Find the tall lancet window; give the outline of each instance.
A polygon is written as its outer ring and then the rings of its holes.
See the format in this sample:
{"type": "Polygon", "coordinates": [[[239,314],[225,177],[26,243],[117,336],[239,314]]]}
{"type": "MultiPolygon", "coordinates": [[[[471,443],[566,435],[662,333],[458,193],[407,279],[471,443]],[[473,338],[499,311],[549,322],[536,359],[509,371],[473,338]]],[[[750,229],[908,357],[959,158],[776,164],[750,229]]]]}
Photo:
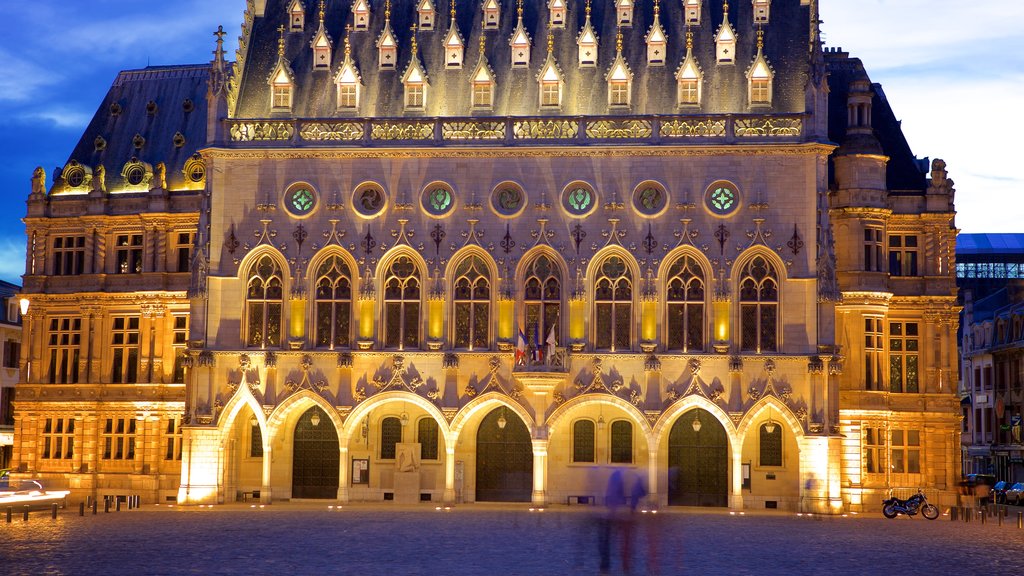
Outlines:
{"type": "Polygon", "coordinates": [[[444,40],[445,60],[445,67],[449,69],[461,69],[463,65],[465,49],[465,45],[457,26],[456,17],[456,2],[453,0],[451,4],[451,18],[449,30],[444,40]]]}
{"type": "Polygon", "coordinates": [[[652,25],[646,36],[648,65],[653,66],[661,66],[665,65],[668,38],[660,22],[660,4],[659,0],[655,0],[654,7],[654,20],[652,25]]]}
{"type": "Polygon", "coordinates": [[[682,256],[671,265],[666,286],[667,326],[667,346],[670,351],[704,351],[705,318],[705,289],[704,272],[695,259],[689,256],[682,256]]]}
{"type": "Polygon", "coordinates": [[[483,26],[485,30],[497,30],[500,23],[500,12],[501,12],[499,0],[484,0],[483,9],[484,14],[483,21],[483,26]]]}
{"type": "Polygon", "coordinates": [[[333,349],[351,347],[353,279],[350,268],[341,256],[332,256],[318,268],[315,289],[315,299],[316,303],[315,316],[315,343],[317,347],[333,349]]]}
{"type": "Polygon", "coordinates": [[[247,284],[246,297],[246,344],[250,347],[277,347],[281,345],[283,294],[283,275],[280,267],[274,258],[268,255],[263,255],[250,267],[247,284]]]}
{"type": "Polygon", "coordinates": [[[476,255],[465,258],[458,266],[455,272],[456,276],[453,293],[455,313],[454,342],[455,348],[470,349],[487,349],[490,336],[490,319],[491,283],[488,268],[483,259],[476,255]]]}
{"type": "Polygon", "coordinates": [[[420,271],[414,262],[408,256],[400,256],[388,268],[384,278],[384,341],[386,348],[409,349],[419,348],[420,330],[421,289],[420,271]]]}
{"type": "Polygon", "coordinates": [[[562,298],[562,281],[560,269],[548,256],[541,254],[534,259],[525,270],[524,300],[525,320],[524,324],[529,334],[541,334],[542,339],[546,339],[554,327],[557,336],[560,329],[559,323],[562,298]]]}
{"type": "Polygon", "coordinates": [[[564,28],[566,19],[566,0],[549,0],[548,4],[549,12],[549,26],[553,28],[564,28]]]}
{"type": "Polygon", "coordinates": [[[377,41],[379,69],[395,69],[397,66],[397,39],[392,30],[390,23],[390,0],[385,3],[385,22],[384,27],[377,41]]]}
{"type": "Polygon", "coordinates": [[[701,22],[701,6],[702,0],[683,0],[684,14],[684,24],[692,26],[698,26],[701,22]]]}
{"type": "Polygon", "coordinates": [[[777,350],[777,335],[779,292],[778,276],[773,266],[763,257],[757,256],[744,268],[740,282],[740,315],[741,351],[759,353],[777,350]]]}
{"type": "Polygon", "coordinates": [[[418,25],[419,29],[427,31],[433,30],[434,28],[437,15],[433,0],[420,0],[417,10],[418,18],[418,25]]]}
{"type": "Polygon", "coordinates": [[[358,109],[360,103],[361,89],[362,88],[360,75],[358,70],[351,58],[351,49],[349,37],[345,37],[345,55],[344,60],[335,80],[337,86],[338,94],[337,105],[339,110],[348,111],[353,111],[358,109]]]}
{"type": "Polygon", "coordinates": [[[633,0],[616,0],[617,25],[621,27],[632,27],[634,4],[633,0]]]}
{"type": "Polygon", "coordinates": [[[369,0],[355,0],[352,7],[353,15],[353,30],[362,31],[368,30],[370,22],[370,7],[369,0]]]}
{"type": "Polygon", "coordinates": [[[292,1],[288,8],[289,18],[289,25],[290,31],[295,32],[302,31],[304,28],[305,12],[303,4],[300,0],[292,0],[292,1]]]}
{"type": "Polygon", "coordinates": [[[687,49],[686,56],[676,73],[677,85],[677,100],[680,107],[700,106],[702,94],[702,72],[693,54],[693,33],[687,31],[687,49]]]}
{"type": "Polygon", "coordinates": [[[598,44],[599,40],[591,23],[591,9],[590,0],[587,0],[585,10],[586,16],[584,25],[577,39],[578,49],[578,61],[580,67],[592,67],[596,66],[598,55],[598,44]]]}
{"type": "Polygon", "coordinates": [[[626,351],[631,348],[632,325],[633,285],[632,273],[624,260],[618,256],[610,256],[600,264],[594,287],[595,341],[598,350],[626,351]]]}
{"type": "Polygon", "coordinates": [[[608,73],[606,79],[608,83],[608,98],[609,106],[615,108],[628,107],[631,102],[631,83],[633,75],[626,62],[622,54],[622,36],[621,31],[617,33],[616,42],[616,56],[608,73]]]}
{"type": "Polygon", "coordinates": [[[772,102],[773,90],[773,72],[763,54],[763,31],[758,30],[758,51],[754,61],[747,73],[748,81],[748,98],[751,106],[770,106],[772,102]]]}
{"type": "Polygon", "coordinates": [[[510,40],[511,52],[511,63],[512,67],[528,67],[530,60],[531,39],[524,26],[523,21],[523,5],[522,0],[519,0],[517,8],[518,15],[516,28],[514,30],[510,40]]]}
{"type": "Polygon", "coordinates": [[[716,48],[716,57],[719,64],[734,64],[735,58],[737,39],[735,32],[731,25],[729,18],[728,4],[726,1],[724,8],[723,22],[715,36],[716,48]]]}
{"type": "Polygon", "coordinates": [[[753,0],[753,7],[754,11],[753,20],[755,24],[766,24],[769,22],[770,4],[770,0],[753,0]]]}
{"type": "Polygon", "coordinates": [[[549,31],[548,40],[548,51],[547,58],[544,65],[541,69],[538,79],[540,91],[540,105],[542,109],[557,109],[561,107],[562,103],[562,95],[563,81],[562,74],[553,55],[553,36],[549,31]]]}
{"type": "Polygon", "coordinates": [[[321,0],[319,8],[319,27],[311,42],[311,47],[313,51],[313,66],[314,70],[329,70],[331,66],[333,44],[331,39],[325,28],[324,19],[324,0],[321,0]]]}

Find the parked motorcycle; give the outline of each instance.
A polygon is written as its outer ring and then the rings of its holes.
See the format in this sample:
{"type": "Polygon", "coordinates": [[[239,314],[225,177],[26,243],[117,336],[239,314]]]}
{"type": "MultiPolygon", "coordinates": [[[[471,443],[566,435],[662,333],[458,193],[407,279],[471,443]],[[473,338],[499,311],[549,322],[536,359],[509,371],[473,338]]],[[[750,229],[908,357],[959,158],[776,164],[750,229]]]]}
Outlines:
{"type": "Polygon", "coordinates": [[[895,518],[900,514],[905,514],[911,517],[915,516],[919,511],[926,519],[933,520],[939,517],[939,511],[938,507],[927,502],[925,495],[920,491],[908,499],[903,500],[893,497],[883,501],[883,507],[882,512],[885,517],[891,519],[895,518]]]}

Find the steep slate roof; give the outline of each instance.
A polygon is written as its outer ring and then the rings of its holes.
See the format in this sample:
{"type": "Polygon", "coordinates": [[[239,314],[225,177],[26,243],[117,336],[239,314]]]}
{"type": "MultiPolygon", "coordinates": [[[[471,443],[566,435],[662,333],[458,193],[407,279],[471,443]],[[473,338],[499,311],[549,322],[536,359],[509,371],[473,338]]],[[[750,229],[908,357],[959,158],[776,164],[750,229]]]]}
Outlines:
{"type": "MultiPolygon", "coordinates": [[[[645,38],[654,20],[653,0],[636,1],[632,27],[624,29],[624,54],[633,73],[633,105],[627,111],[609,111],[605,75],[615,56],[616,17],[613,0],[594,0],[591,21],[600,39],[598,65],[592,68],[579,68],[576,39],[585,20],[583,0],[569,2],[565,29],[553,28],[555,58],[565,74],[565,100],[560,112],[543,112],[550,115],[677,114],[675,73],[685,54],[685,33],[681,1],[667,0],[660,3],[660,20],[669,38],[665,66],[647,66],[645,38]]],[[[426,110],[410,113],[404,111],[401,75],[410,62],[410,28],[416,20],[416,0],[393,0],[390,26],[399,40],[397,69],[379,72],[376,42],[384,26],[384,0],[373,0],[370,30],[351,32],[353,58],[363,77],[362,109],[352,115],[361,117],[482,115],[470,109],[470,80],[477,61],[483,14],[480,1],[458,3],[457,23],[466,45],[463,69],[445,70],[442,41],[449,31],[449,1],[436,1],[438,12],[434,31],[418,31],[419,53],[430,79],[426,110]]],[[[524,1],[523,23],[532,40],[530,67],[512,69],[509,40],[517,23],[515,2],[502,0],[499,30],[486,32],[488,59],[497,76],[494,109],[487,116],[541,115],[536,75],[546,59],[549,10],[545,1],[524,1]]],[[[723,7],[720,0],[705,0],[700,27],[694,27],[694,52],[704,72],[704,103],[701,113],[748,113],[745,73],[756,55],[756,30],[749,0],[730,3],[729,18],[739,37],[735,66],[716,64],[714,34],[722,23],[723,7]]],[[[310,42],[318,27],[315,2],[306,0],[306,25],[303,32],[286,32],[286,55],[296,76],[293,117],[310,118],[338,116],[333,78],[342,63],[345,26],[352,21],[351,2],[327,2],[325,21],[328,33],[336,40],[331,71],[313,71],[310,42]]],[[[765,32],[765,54],[775,72],[773,113],[803,113],[810,29],[810,10],[798,0],[775,0],[765,32]]],[[[277,61],[278,27],[287,24],[287,0],[268,0],[264,16],[254,20],[239,91],[235,118],[271,118],[268,77],[277,61]]]]}
{"type": "MultiPolygon", "coordinates": [[[[871,84],[874,94],[872,104],[872,122],[876,137],[881,145],[883,153],[889,157],[887,168],[887,187],[891,194],[924,194],[927,188],[928,161],[922,162],[913,154],[891,107],[880,84],[871,84]]],[[[833,142],[842,143],[846,140],[847,120],[847,100],[850,84],[856,80],[869,78],[860,59],[851,57],[840,49],[828,49],[825,54],[829,75],[829,137],[833,142]]]]}
{"type": "Polygon", "coordinates": [[[108,189],[116,186],[121,180],[121,168],[134,157],[153,166],[163,161],[167,168],[168,189],[184,187],[185,178],[183,172],[185,162],[206,144],[206,100],[209,65],[186,65],[182,66],[152,66],[144,69],[124,71],[119,74],[69,158],[93,169],[101,163],[106,169],[106,182],[108,189]],[[180,132],[186,140],[180,149],[174,145],[174,135],[180,132]],[[140,135],[146,140],[141,149],[136,149],[134,142],[136,134],[140,135]],[[103,150],[96,150],[96,137],[102,137],[107,143],[103,150]],[[146,106],[152,101],[158,107],[151,115],[146,106]],[[184,103],[188,99],[192,104],[192,111],[186,111],[184,103]],[[119,110],[115,113],[112,109],[116,103],[119,110]]]}

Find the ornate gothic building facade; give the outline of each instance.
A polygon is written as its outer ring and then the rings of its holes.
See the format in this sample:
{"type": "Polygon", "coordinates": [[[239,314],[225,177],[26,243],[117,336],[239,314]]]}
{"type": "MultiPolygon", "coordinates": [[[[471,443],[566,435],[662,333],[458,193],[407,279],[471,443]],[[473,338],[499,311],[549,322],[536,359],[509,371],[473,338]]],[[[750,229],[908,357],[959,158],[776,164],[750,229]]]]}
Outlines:
{"type": "Polygon", "coordinates": [[[953,188],[942,163],[915,159],[880,87],[871,83],[859,60],[821,45],[817,0],[552,0],[548,2],[414,0],[249,0],[235,63],[226,62],[220,31],[211,65],[149,68],[121,73],[68,162],[50,183],[39,169],[28,200],[27,337],[16,407],[14,460],[18,475],[67,485],[78,495],[141,494],[144,500],[187,504],[286,499],[570,502],[591,496],[612,468],[625,468],[644,478],[657,504],[836,511],[867,506],[892,489],[924,487],[943,500],[955,494],[960,446],[956,373],[953,188]]]}

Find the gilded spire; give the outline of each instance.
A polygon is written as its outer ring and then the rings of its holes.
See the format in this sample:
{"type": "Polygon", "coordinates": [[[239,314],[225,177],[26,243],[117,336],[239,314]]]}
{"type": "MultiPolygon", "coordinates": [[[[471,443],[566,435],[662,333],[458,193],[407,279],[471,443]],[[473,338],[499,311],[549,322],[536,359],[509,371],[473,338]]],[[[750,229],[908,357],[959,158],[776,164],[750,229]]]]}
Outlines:
{"type": "Polygon", "coordinates": [[[451,0],[450,14],[453,27],[456,17],[456,0],[451,0]]]}
{"type": "Polygon", "coordinates": [[[481,32],[479,42],[479,47],[480,53],[481,59],[485,53],[486,45],[486,32],[484,28],[485,25],[484,22],[481,22],[481,32]]]}
{"type": "Polygon", "coordinates": [[[694,35],[692,31],[689,26],[687,26],[686,39],[686,48],[688,53],[692,51],[693,45],[693,39],[694,35]]]}
{"type": "Polygon", "coordinates": [[[411,27],[412,34],[411,37],[411,49],[414,57],[416,56],[418,48],[417,42],[417,38],[416,34],[418,29],[417,25],[414,23],[411,27]]]}
{"type": "Polygon", "coordinates": [[[347,24],[345,30],[346,28],[346,34],[344,39],[345,49],[344,47],[346,60],[350,59],[351,52],[350,35],[352,28],[351,24],[347,24]]]}
{"type": "Polygon", "coordinates": [[[517,14],[519,19],[521,20],[523,15],[523,1],[521,0],[517,0],[517,14]]]}
{"type": "Polygon", "coordinates": [[[385,5],[385,17],[386,21],[390,21],[391,8],[391,4],[390,0],[386,0],[385,5]]]}
{"type": "Polygon", "coordinates": [[[588,20],[591,14],[591,2],[590,0],[586,0],[585,9],[585,13],[588,20]]]}
{"type": "Polygon", "coordinates": [[[325,15],[325,0],[320,0],[319,7],[319,19],[321,27],[323,26],[325,15]]]}
{"type": "Polygon", "coordinates": [[[655,18],[657,18],[660,12],[660,5],[659,0],[655,0],[654,3],[654,10],[655,18]]]}
{"type": "Polygon", "coordinates": [[[549,28],[547,36],[547,51],[550,56],[553,53],[554,39],[552,30],[549,28]]]}
{"type": "Polygon", "coordinates": [[[621,55],[623,43],[623,36],[621,30],[621,26],[617,27],[616,40],[616,50],[618,55],[621,55]]]}
{"type": "Polygon", "coordinates": [[[757,48],[760,53],[764,46],[764,34],[763,29],[759,27],[757,33],[757,48]]]}
{"type": "Polygon", "coordinates": [[[285,52],[285,29],[284,24],[278,27],[279,36],[278,53],[279,59],[283,59],[285,52]]]}

